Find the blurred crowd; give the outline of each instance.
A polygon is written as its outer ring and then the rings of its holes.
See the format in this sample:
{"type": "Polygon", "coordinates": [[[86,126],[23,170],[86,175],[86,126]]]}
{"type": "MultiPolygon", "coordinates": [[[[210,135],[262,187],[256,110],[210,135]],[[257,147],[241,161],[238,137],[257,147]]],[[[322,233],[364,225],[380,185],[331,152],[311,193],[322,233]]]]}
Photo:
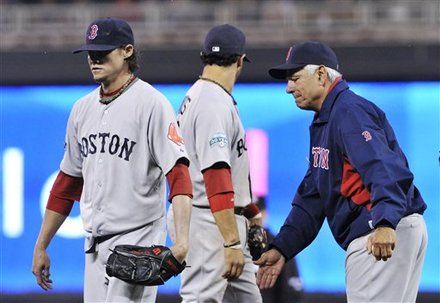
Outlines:
{"type": "Polygon", "coordinates": [[[371,0],[242,0],[104,0],[100,1],[80,0],[3,0],[2,15],[0,22],[2,37],[1,49],[34,49],[41,46],[54,49],[67,49],[80,42],[79,31],[94,19],[111,16],[127,20],[137,34],[139,44],[157,47],[186,47],[190,45],[198,45],[207,28],[217,24],[228,23],[240,26],[246,34],[249,46],[272,47],[305,40],[319,40],[335,44],[380,43],[440,43],[440,36],[437,31],[440,26],[440,12],[438,0],[395,0],[391,1],[371,0]]]}
{"type": "MultiPolygon", "coordinates": [[[[50,4],[61,4],[84,3],[96,3],[96,1],[88,0],[4,0],[0,2],[6,3],[29,4],[41,4],[45,3],[50,4]]],[[[164,2],[164,0],[101,0],[100,3],[134,3],[157,2],[164,2]]],[[[171,2],[177,1],[182,2],[182,1],[203,2],[235,2],[239,0],[165,0],[171,2]]],[[[354,2],[360,2],[360,0],[310,0],[316,2],[327,2],[332,3],[343,2],[348,4],[354,2]]],[[[284,2],[293,2],[296,0],[273,0],[271,1],[284,2]]],[[[261,2],[265,0],[250,0],[256,2],[261,2]]],[[[382,1],[380,0],[369,0],[372,1],[382,1]]]]}

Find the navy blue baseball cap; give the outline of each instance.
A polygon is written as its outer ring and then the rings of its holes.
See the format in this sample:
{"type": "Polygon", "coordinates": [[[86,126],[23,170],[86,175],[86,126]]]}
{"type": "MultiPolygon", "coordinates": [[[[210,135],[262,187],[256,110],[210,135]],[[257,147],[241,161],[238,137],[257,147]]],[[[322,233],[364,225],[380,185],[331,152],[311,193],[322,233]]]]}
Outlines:
{"type": "Polygon", "coordinates": [[[336,54],[334,52],[330,47],[323,43],[315,41],[308,41],[303,43],[295,45],[289,48],[286,58],[286,62],[270,69],[269,73],[273,78],[280,79],[286,79],[288,74],[297,72],[308,64],[321,65],[331,68],[339,72],[339,66],[336,54]]]}
{"type": "MultiPolygon", "coordinates": [[[[202,54],[207,55],[216,54],[220,56],[231,55],[243,55],[245,52],[245,45],[246,39],[244,33],[239,29],[231,25],[227,24],[222,24],[224,25],[215,26],[207,33],[203,47],[202,54]]],[[[245,61],[250,61],[246,56],[245,61]]]]}
{"type": "Polygon", "coordinates": [[[128,44],[134,44],[134,39],[132,30],[130,26],[126,21],[119,19],[108,17],[110,18],[100,19],[96,20],[90,24],[86,32],[86,43],[79,48],[73,51],[73,53],[77,53],[85,51],[109,51],[128,44]]]}

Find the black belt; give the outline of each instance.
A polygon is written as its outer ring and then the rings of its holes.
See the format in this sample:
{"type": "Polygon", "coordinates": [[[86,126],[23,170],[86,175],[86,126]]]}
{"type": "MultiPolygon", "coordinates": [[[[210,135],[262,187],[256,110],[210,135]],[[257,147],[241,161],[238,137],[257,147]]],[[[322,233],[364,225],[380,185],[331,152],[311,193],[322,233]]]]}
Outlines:
{"type": "Polygon", "coordinates": [[[97,236],[98,237],[93,237],[93,242],[92,246],[84,253],[94,253],[96,250],[96,245],[108,240],[116,236],[120,235],[124,235],[140,229],[149,225],[154,222],[150,222],[140,226],[120,232],[107,235],[97,236]]]}
{"type": "MultiPolygon", "coordinates": [[[[245,207],[236,206],[235,208],[234,206],[234,214],[239,215],[243,215],[245,207]]],[[[199,208],[202,209],[210,209],[210,206],[206,206],[194,205],[193,203],[193,207],[199,208]]]]}

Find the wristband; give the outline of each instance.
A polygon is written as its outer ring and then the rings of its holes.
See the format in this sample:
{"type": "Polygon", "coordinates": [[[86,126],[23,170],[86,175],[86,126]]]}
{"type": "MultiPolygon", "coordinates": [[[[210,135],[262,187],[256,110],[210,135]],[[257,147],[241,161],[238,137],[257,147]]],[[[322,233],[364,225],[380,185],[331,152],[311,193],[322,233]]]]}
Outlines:
{"type": "Polygon", "coordinates": [[[226,247],[224,248],[232,249],[241,250],[242,249],[241,244],[239,244],[235,245],[226,247]]]}
{"type": "Polygon", "coordinates": [[[239,239],[238,241],[228,244],[224,243],[223,246],[225,248],[232,248],[236,246],[240,246],[241,249],[241,242],[239,239]]]}
{"type": "Polygon", "coordinates": [[[260,209],[258,207],[255,203],[249,203],[249,204],[245,206],[242,213],[247,219],[251,219],[253,218],[260,213],[260,209]]]}

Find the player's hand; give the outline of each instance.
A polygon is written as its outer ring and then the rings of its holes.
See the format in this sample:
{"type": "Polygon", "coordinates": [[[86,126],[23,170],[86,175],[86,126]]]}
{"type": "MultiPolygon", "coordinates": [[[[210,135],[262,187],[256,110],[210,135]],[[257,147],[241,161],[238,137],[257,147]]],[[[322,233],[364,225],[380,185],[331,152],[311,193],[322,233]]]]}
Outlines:
{"type": "Polygon", "coordinates": [[[263,254],[258,260],[253,263],[260,266],[260,267],[257,273],[257,284],[260,289],[265,289],[273,287],[285,263],[285,258],[280,252],[275,249],[271,249],[263,254]]]}
{"type": "Polygon", "coordinates": [[[32,268],[32,272],[35,276],[38,284],[42,289],[46,290],[52,289],[52,281],[50,278],[50,259],[45,249],[35,247],[34,251],[32,268]]]}
{"type": "Polygon", "coordinates": [[[176,243],[174,246],[170,247],[170,249],[173,255],[179,262],[179,263],[183,263],[187,255],[188,251],[188,244],[180,243],[176,243]]]}
{"type": "Polygon", "coordinates": [[[395,230],[389,227],[377,227],[374,231],[368,238],[367,243],[367,248],[368,252],[374,256],[378,261],[382,260],[385,261],[392,256],[393,251],[395,247],[396,239],[396,234],[395,230]]]}
{"type": "Polygon", "coordinates": [[[228,280],[233,280],[238,278],[241,274],[243,270],[244,264],[244,257],[243,253],[241,249],[228,248],[224,248],[225,262],[225,271],[222,277],[228,280]]]}

